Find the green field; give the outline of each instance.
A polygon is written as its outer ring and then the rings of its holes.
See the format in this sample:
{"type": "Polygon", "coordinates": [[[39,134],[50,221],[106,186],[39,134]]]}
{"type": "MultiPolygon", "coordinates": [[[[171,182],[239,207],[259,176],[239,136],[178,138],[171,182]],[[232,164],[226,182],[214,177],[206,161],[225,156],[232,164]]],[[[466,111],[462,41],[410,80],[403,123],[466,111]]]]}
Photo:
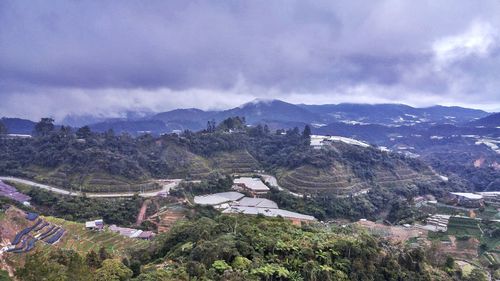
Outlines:
{"type": "Polygon", "coordinates": [[[455,217],[451,217],[448,224],[448,228],[447,233],[450,235],[454,235],[461,236],[465,235],[472,236],[479,238],[482,236],[482,232],[480,228],[479,223],[477,220],[470,218],[455,217]]]}

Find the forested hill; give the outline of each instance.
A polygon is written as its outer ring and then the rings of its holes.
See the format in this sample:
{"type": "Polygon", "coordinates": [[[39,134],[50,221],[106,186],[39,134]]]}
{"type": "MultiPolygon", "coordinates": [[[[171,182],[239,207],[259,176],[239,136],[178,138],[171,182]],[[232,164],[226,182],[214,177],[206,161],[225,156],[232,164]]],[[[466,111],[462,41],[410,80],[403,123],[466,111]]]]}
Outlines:
{"type": "Polygon", "coordinates": [[[125,188],[130,185],[146,183],[150,178],[188,178],[195,179],[204,178],[213,171],[224,173],[247,173],[262,169],[278,174],[283,185],[294,189],[303,186],[314,189],[314,183],[304,184],[297,182],[297,176],[315,176],[333,184],[322,185],[317,191],[333,191],[337,188],[362,187],[372,182],[382,181],[423,179],[419,175],[433,176],[430,170],[418,160],[406,158],[401,155],[382,152],[374,148],[364,148],[347,145],[334,145],[331,149],[319,151],[310,148],[308,132],[304,133],[297,128],[286,131],[271,132],[265,126],[247,127],[241,118],[229,118],[218,125],[210,124],[207,130],[195,133],[188,131],[180,135],[173,134],[156,137],[147,134],[134,139],[127,134],[116,135],[111,131],[104,133],[94,133],[87,126],[75,131],[65,127],[56,129],[50,124],[51,120],[43,121],[36,125],[40,131],[32,139],[3,139],[0,144],[0,174],[18,176],[36,179],[68,188],[86,188],[90,191],[98,191],[99,187],[121,186],[125,188]],[[347,185],[345,177],[349,177],[353,180],[347,185]]]}

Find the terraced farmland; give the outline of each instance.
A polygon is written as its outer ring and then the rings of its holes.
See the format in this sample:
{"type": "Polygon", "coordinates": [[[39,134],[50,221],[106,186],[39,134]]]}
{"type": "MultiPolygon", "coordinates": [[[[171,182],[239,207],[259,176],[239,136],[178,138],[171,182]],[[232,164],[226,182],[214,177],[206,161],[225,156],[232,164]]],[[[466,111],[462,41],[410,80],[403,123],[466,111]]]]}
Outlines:
{"type": "Polygon", "coordinates": [[[172,145],[167,147],[163,153],[162,158],[167,161],[168,165],[173,168],[171,175],[172,178],[180,178],[189,177],[195,179],[203,178],[207,176],[211,171],[209,166],[206,160],[199,156],[188,151],[184,148],[172,145]]]}
{"type": "Polygon", "coordinates": [[[328,168],[318,168],[311,166],[301,166],[290,171],[284,171],[278,174],[278,180],[280,185],[292,191],[302,193],[308,193],[312,194],[326,192],[342,195],[351,194],[378,184],[383,187],[390,188],[420,182],[435,182],[440,181],[438,177],[431,173],[420,173],[409,168],[409,167],[402,165],[392,168],[374,167],[373,177],[369,179],[364,179],[360,177],[354,172],[352,167],[336,162],[328,168]]]}
{"type": "Polygon", "coordinates": [[[214,169],[217,169],[224,173],[250,173],[259,168],[259,164],[256,159],[252,156],[245,150],[241,150],[233,152],[228,152],[220,153],[211,158],[211,163],[214,169]]]}
{"type": "Polygon", "coordinates": [[[81,191],[84,192],[145,192],[150,191],[159,190],[161,187],[150,181],[140,182],[133,183],[122,179],[105,175],[92,175],[86,179],[81,191]]]}
{"type": "Polygon", "coordinates": [[[466,235],[478,237],[481,237],[482,233],[478,221],[474,219],[463,217],[451,217],[448,224],[448,228],[447,233],[451,235],[466,235]]]}
{"type": "Polygon", "coordinates": [[[77,175],[72,175],[65,172],[65,167],[63,166],[53,170],[44,169],[37,167],[30,167],[28,172],[33,174],[33,179],[38,182],[62,188],[62,189],[92,193],[107,192],[129,192],[152,191],[160,189],[154,182],[145,179],[141,181],[134,181],[118,176],[114,176],[100,172],[84,173],[77,175]]]}
{"type": "Polygon", "coordinates": [[[330,169],[318,169],[311,166],[302,166],[296,169],[284,173],[278,177],[279,184],[295,192],[317,193],[320,192],[335,192],[340,195],[350,192],[355,192],[368,187],[367,183],[364,183],[358,178],[354,176],[354,173],[344,166],[339,164],[331,167],[330,169]]]}

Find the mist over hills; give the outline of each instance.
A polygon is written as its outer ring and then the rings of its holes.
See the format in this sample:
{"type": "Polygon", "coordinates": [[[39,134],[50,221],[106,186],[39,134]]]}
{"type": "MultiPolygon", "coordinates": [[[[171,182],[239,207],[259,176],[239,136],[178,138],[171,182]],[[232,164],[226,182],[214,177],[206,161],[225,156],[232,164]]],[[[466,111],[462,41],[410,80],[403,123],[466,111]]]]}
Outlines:
{"type": "MultiPolygon", "coordinates": [[[[107,118],[100,116],[84,115],[80,116],[71,115],[56,123],[74,127],[80,127],[87,125],[92,129],[98,131],[105,131],[111,129],[118,133],[126,132],[135,135],[147,132],[154,134],[161,134],[187,130],[196,131],[205,129],[208,121],[219,122],[231,116],[241,116],[245,118],[248,125],[267,124],[272,129],[298,127],[310,124],[321,133],[332,134],[331,130],[335,130],[344,127],[356,130],[362,129],[390,131],[409,130],[405,127],[418,128],[427,128],[433,126],[446,124],[469,127],[482,126],[482,121],[493,124],[484,127],[495,128],[498,117],[487,117],[489,113],[482,110],[451,106],[435,106],[424,108],[417,108],[402,104],[356,104],[350,103],[317,105],[293,104],[278,100],[267,100],[258,99],[231,109],[216,111],[206,111],[194,108],[180,109],[157,113],[145,112],[127,112],[123,118],[107,118]],[[480,118],[491,118],[483,121],[480,118]]],[[[34,123],[27,120],[11,118],[3,118],[10,133],[31,133],[34,123]]]]}

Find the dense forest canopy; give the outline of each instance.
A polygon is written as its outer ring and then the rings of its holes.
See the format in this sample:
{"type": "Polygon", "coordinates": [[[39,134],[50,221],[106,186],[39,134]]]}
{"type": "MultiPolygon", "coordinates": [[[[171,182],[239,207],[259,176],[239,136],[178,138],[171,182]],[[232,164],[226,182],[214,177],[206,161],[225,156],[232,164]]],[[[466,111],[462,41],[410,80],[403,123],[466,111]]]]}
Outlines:
{"type": "Polygon", "coordinates": [[[28,257],[24,268],[17,272],[17,276],[26,281],[52,278],[57,270],[59,276],[57,280],[132,280],[142,281],[151,280],[291,280],[324,281],[333,280],[453,280],[459,273],[451,257],[439,262],[431,258],[433,252],[391,245],[353,228],[335,228],[327,229],[310,226],[297,227],[280,218],[273,218],[219,215],[195,217],[177,224],[172,230],[157,237],[147,249],[135,249],[125,258],[113,257],[101,249],[98,253],[91,251],[85,256],[66,250],[57,250],[48,255],[36,253],[28,257]]]}

